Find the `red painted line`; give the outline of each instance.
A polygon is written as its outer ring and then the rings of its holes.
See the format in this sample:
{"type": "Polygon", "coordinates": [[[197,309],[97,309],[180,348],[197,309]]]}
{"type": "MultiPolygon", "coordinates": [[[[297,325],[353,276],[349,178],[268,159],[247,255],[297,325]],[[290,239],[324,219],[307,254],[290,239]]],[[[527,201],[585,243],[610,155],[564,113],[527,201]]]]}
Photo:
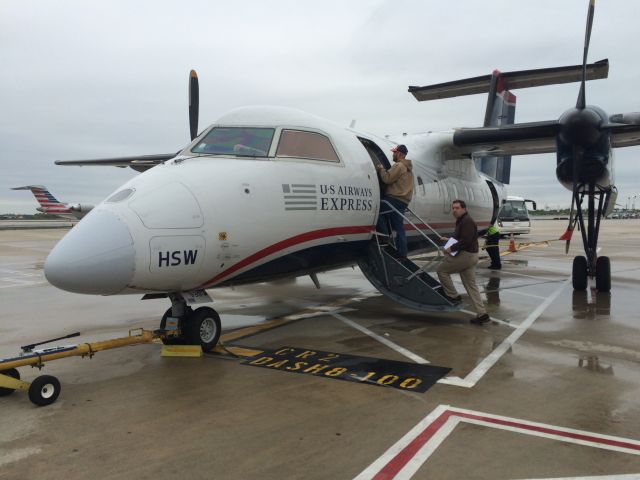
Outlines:
{"type": "Polygon", "coordinates": [[[392,459],[372,478],[375,480],[389,480],[395,477],[400,471],[437,432],[454,413],[448,410],[444,412],[431,423],[412,441],[392,459]]]}
{"type": "Polygon", "coordinates": [[[640,451],[640,445],[632,443],[615,440],[606,439],[598,436],[564,431],[552,428],[532,425],[516,422],[466,413],[456,412],[457,416],[479,420],[500,425],[512,427],[552,435],[565,437],[584,441],[640,451]]]}
{"type": "Polygon", "coordinates": [[[362,234],[371,232],[375,230],[375,226],[350,226],[348,227],[341,227],[324,229],[307,232],[284,240],[276,243],[255,253],[235,264],[212,279],[204,283],[202,287],[209,286],[218,282],[229,275],[244,267],[256,262],[261,259],[272,254],[292,246],[323,238],[339,235],[362,234]]]}
{"type": "Polygon", "coordinates": [[[434,420],[419,434],[387,463],[372,479],[379,480],[389,480],[394,478],[405,466],[443,426],[450,417],[457,417],[478,420],[483,422],[551,435],[558,437],[562,437],[594,443],[608,446],[640,451],[640,444],[605,438],[594,435],[565,431],[554,428],[489,417],[477,414],[447,410],[434,420]]]}

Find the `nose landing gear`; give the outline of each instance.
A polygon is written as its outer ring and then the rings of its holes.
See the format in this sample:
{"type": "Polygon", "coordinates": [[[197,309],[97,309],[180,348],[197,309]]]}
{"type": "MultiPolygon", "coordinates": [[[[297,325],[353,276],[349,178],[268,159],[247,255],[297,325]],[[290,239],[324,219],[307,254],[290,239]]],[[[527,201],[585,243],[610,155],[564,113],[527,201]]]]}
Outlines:
{"type": "Polygon", "coordinates": [[[219,315],[215,310],[209,307],[200,307],[194,310],[187,305],[183,297],[179,294],[170,294],[169,297],[172,302],[172,307],[167,310],[163,316],[161,322],[160,329],[168,332],[163,338],[163,343],[170,345],[200,345],[205,352],[215,347],[218,342],[221,332],[221,324],[219,315]],[[176,332],[171,335],[171,331],[176,332]]]}

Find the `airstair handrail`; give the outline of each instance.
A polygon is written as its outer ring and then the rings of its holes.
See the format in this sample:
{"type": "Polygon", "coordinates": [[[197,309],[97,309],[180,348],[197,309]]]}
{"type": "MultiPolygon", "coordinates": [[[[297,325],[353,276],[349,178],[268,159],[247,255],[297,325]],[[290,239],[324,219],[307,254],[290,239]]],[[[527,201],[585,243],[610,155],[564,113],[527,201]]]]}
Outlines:
{"type": "MultiPolygon", "coordinates": [[[[394,207],[391,203],[386,200],[381,200],[381,203],[385,204],[398,214],[411,225],[428,241],[437,249],[438,253],[440,253],[442,247],[436,243],[426,234],[412,222],[409,218],[394,207]]],[[[406,210],[408,211],[416,218],[421,222],[430,230],[436,235],[440,238],[440,234],[431,227],[426,221],[421,218],[407,206],[406,210]]],[[[381,211],[380,215],[384,214],[381,211]]]]}

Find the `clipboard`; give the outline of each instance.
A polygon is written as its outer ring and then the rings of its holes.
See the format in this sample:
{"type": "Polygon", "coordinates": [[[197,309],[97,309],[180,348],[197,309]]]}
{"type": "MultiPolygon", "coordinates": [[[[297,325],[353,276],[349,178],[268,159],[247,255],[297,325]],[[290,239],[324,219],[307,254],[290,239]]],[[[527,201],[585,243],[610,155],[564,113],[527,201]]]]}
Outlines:
{"type": "MultiPolygon", "coordinates": [[[[446,243],[444,246],[444,249],[446,249],[459,242],[455,238],[451,237],[446,243]]],[[[451,251],[450,254],[452,256],[456,256],[458,252],[459,251],[451,251]]]]}

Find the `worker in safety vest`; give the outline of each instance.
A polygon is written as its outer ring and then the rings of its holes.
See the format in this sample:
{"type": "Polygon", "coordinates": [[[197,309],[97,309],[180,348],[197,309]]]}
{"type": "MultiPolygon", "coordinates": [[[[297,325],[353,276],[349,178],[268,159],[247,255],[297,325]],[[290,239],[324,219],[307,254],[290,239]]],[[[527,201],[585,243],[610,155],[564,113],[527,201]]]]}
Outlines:
{"type": "Polygon", "coordinates": [[[491,263],[487,268],[494,270],[501,270],[501,261],[500,257],[499,248],[500,233],[495,223],[489,227],[485,235],[485,249],[489,255],[491,259],[491,263]]]}

